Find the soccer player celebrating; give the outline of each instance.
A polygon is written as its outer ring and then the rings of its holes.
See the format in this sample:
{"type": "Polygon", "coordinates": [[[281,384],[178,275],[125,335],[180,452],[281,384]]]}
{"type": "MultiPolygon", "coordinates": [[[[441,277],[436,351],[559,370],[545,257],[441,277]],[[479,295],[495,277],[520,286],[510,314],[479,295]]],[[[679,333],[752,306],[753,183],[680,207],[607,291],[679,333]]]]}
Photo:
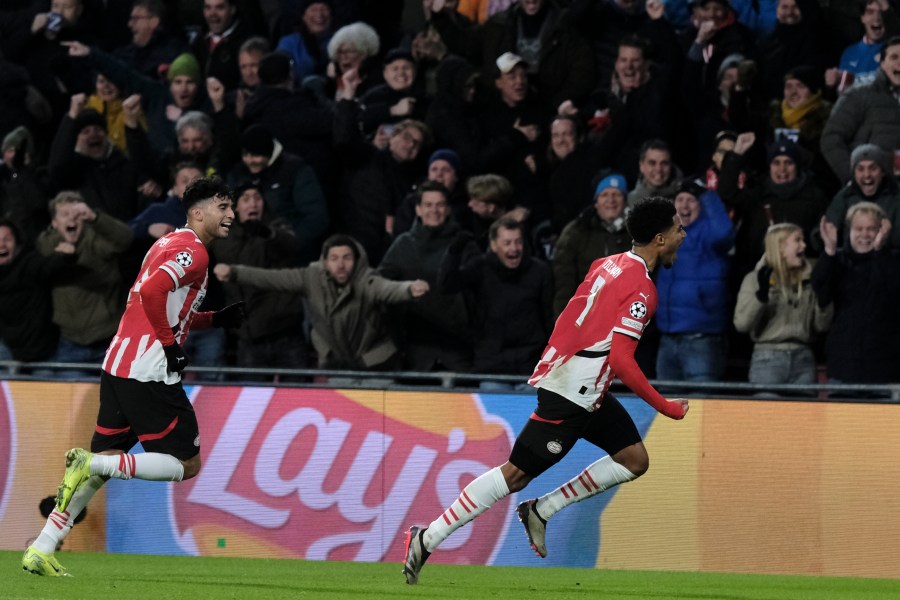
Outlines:
{"type": "Polygon", "coordinates": [[[59,576],[67,574],[53,554],[59,542],[68,534],[79,514],[108,478],[180,481],[194,477],[200,471],[200,440],[197,418],[181,384],[181,373],[189,362],[182,346],[190,328],[237,327],[244,317],[240,302],[216,312],[196,312],[206,293],[208,261],[207,247],[214,239],[227,237],[234,218],[232,193],[216,178],[198,178],[187,187],[182,199],[188,225],[160,238],[149,250],[127,300],[126,309],[102,365],[99,412],[90,452],[77,447],[66,453],[66,472],[57,492],[56,504],[37,540],[26,551],[21,562],[24,570],[38,575],[59,576]],[[140,454],[126,454],[140,440],[145,452],[140,454]]]}
{"type": "Polygon", "coordinates": [[[537,388],[538,406],[517,438],[508,461],[479,476],[463,489],[457,500],[425,529],[413,525],[408,531],[403,572],[408,584],[417,584],[420,570],[430,555],[452,532],[476,518],[499,500],[526,487],[528,483],[561,460],[579,439],[584,439],[608,453],[550,494],[521,503],[516,509],[534,551],[546,558],[545,531],[547,521],[559,510],[644,474],[648,467],[648,454],[633,420],[607,388],[616,376],[656,410],[673,419],[682,419],[689,408],[687,399],[667,400],[649,384],[633,357],[638,341],[657,306],[657,291],[649,275],[658,265],[671,266],[686,235],[672,202],[662,197],[651,197],[634,205],[625,223],[633,241],[632,251],[596,260],[557,320],[547,346],[528,383],[537,388]]]}

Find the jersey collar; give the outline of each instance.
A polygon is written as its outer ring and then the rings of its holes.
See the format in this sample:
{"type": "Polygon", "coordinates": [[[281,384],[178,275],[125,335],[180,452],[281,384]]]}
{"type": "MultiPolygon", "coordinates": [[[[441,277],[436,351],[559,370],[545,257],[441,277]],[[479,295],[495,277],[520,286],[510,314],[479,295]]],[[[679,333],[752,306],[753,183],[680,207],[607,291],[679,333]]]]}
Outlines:
{"type": "Polygon", "coordinates": [[[649,273],[649,269],[647,264],[644,259],[640,256],[631,251],[626,251],[626,256],[634,260],[638,261],[644,266],[645,270],[649,273]]]}

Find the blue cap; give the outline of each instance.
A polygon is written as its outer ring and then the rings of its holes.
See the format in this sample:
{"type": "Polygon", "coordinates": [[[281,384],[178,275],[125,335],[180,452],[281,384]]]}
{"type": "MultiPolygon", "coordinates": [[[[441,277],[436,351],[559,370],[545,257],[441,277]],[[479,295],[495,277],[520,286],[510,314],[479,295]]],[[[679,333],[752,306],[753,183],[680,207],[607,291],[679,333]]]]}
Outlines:
{"type": "Polygon", "coordinates": [[[611,174],[602,179],[597,186],[594,193],[594,198],[596,198],[600,193],[609,188],[617,189],[622,192],[623,195],[627,195],[628,191],[626,181],[623,175],[617,174],[611,174]]]}

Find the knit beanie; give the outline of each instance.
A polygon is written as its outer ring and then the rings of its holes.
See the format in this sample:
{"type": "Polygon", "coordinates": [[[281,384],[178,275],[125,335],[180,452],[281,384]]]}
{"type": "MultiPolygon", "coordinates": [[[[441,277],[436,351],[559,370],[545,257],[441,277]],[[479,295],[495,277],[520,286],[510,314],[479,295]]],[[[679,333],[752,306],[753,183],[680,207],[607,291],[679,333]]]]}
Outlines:
{"type": "Polygon", "coordinates": [[[799,148],[793,142],[786,140],[781,141],[770,144],[767,149],[767,161],[769,164],[778,156],[784,155],[791,159],[796,165],[800,166],[801,162],[801,156],[799,148]]]}
{"type": "Polygon", "coordinates": [[[824,79],[822,74],[814,67],[805,65],[795,67],[787,72],[784,77],[784,80],[795,79],[802,83],[814,94],[821,91],[824,84],[824,79]]]}
{"type": "Polygon", "coordinates": [[[79,133],[88,126],[94,125],[99,127],[105,131],[107,130],[107,125],[106,118],[95,109],[87,108],[89,109],[83,109],[75,119],[75,131],[79,133]]]}
{"type": "Polygon", "coordinates": [[[183,53],[174,59],[170,64],[167,73],[167,78],[170,81],[179,76],[186,76],[196,82],[200,82],[202,78],[202,71],[198,61],[193,54],[187,53],[183,53]]]}
{"type": "Polygon", "coordinates": [[[874,144],[867,143],[856,147],[851,154],[851,170],[854,170],[857,164],[863,160],[870,160],[876,163],[882,170],[886,174],[890,174],[894,171],[887,152],[880,147],[874,144]]]}
{"type": "Polygon", "coordinates": [[[628,191],[626,181],[623,175],[617,174],[612,174],[605,177],[598,183],[594,193],[594,198],[600,195],[604,190],[611,188],[617,189],[622,192],[623,195],[627,195],[628,191]]]}
{"type": "Polygon", "coordinates": [[[443,160],[450,164],[458,176],[461,170],[461,164],[459,156],[453,149],[439,149],[432,153],[428,160],[428,166],[430,167],[432,163],[438,160],[443,160]]]}

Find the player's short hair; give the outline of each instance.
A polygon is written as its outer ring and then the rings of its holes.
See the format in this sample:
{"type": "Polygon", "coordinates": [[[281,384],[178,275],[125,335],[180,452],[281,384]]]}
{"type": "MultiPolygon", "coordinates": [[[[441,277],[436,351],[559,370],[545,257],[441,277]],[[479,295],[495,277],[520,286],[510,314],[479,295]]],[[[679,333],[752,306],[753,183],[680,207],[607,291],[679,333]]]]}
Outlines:
{"type": "Polygon", "coordinates": [[[216,198],[223,198],[234,202],[234,197],[233,192],[219,177],[214,176],[210,177],[200,177],[191,182],[187,187],[182,198],[182,206],[186,213],[195,205],[216,198]]]}
{"type": "Polygon", "coordinates": [[[663,233],[672,228],[676,211],[672,200],[661,196],[651,196],[637,202],[626,217],[626,227],[635,245],[644,245],[650,243],[656,235],[663,233]]]}
{"type": "Polygon", "coordinates": [[[335,234],[324,240],[322,252],[322,258],[324,259],[332,248],[345,246],[350,247],[354,256],[354,260],[358,262],[360,258],[359,246],[355,239],[348,235],[344,234],[335,234]]]}
{"type": "Polygon", "coordinates": [[[444,197],[445,201],[449,202],[449,198],[450,194],[448,189],[441,183],[437,181],[426,181],[417,188],[416,195],[416,205],[421,204],[425,192],[440,192],[444,197]]]}
{"type": "Polygon", "coordinates": [[[517,230],[523,233],[524,238],[524,226],[521,222],[511,217],[502,217],[492,223],[489,229],[489,241],[495,241],[499,236],[499,230],[502,228],[510,230],[517,230]]]}

